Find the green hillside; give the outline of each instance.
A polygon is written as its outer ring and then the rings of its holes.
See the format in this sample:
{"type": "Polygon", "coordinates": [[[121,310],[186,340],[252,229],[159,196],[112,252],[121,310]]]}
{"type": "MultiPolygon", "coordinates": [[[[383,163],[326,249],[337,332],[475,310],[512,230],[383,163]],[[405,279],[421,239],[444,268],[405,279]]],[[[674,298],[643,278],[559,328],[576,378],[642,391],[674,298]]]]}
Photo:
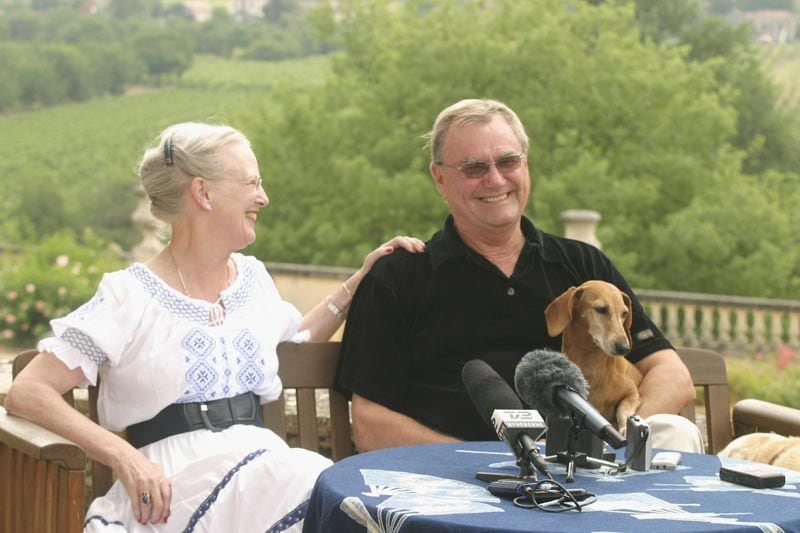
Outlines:
{"type": "Polygon", "coordinates": [[[144,147],[162,128],[171,123],[191,120],[224,122],[241,126],[240,119],[255,107],[263,105],[272,87],[287,83],[311,84],[321,82],[327,63],[325,57],[277,63],[234,61],[198,56],[191,70],[187,72],[180,87],[157,90],[131,90],[128,95],[40,109],[28,112],[0,115],[0,187],[4,192],[0,201],[0,242],[9,243],[35,239],[62,228],[92,226],[102,236],[113,240],[127,249],[140,238],[130,226],[130,215],[137,201],[132,191],[136,183],[133,169],[144,147]]]}

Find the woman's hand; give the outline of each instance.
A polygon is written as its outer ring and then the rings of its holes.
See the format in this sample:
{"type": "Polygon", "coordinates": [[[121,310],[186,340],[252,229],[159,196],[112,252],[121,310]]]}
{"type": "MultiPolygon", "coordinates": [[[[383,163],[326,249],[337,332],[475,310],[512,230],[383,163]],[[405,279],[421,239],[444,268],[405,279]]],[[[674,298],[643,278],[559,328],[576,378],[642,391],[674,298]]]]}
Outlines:
{"type": "Polygon", "coordinates": [[[170,513],[171,494],[171,483],[164,475],[162,467],[158,464],[152,462],[136,449],[131,447],[130,451],[119,456],[112,466],[115,473],[126,489],[131,502],[135,519],[141,524],[152,523],[166,523],[170,513]]]}
{"type": "Polygon", "coordinates": [[[323,300],[303,317],[299,326],[299,331],[309,330],[309,340],[315,341],[328,340],[340,326],[346,315],[354,294],[361,281],[374,265],[377,260],[394,252],[399,246],[413,253],[425,251],[425,245],[421,240],[407,236],[397,236],[386,242],[365,256],[362,267],[323,300]]]}
{"type": "Polygon", "coordinates": [[[362,276],[369,272],[376,261],[381,258],[392,253],[399,247],[401,247],[412,253],[421,252],[425,250],[425,246],[424,242],[416,238],[408,236],[397,236],[384,243],[370,253],[365,257],[361,271],[362,276]]]}

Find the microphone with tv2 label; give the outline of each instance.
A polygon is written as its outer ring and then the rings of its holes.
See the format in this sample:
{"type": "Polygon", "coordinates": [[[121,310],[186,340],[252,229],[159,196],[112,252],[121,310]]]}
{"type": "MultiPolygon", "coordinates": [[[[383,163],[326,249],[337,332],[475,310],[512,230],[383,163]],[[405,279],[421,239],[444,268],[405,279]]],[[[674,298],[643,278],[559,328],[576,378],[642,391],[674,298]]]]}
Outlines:
{"type": "MultiPolygon", "coordinates": [[[[485,361],[474,359],[466,363],[462,370],[462,380],[473,403],[483,419],[492,426],[499,438],[507,443],[514,454],[521,469],[520,477],[535,477],[534,468],[547,477],[551,478],[548,466],[539,451],[536,440],[548,430],[544,420],[537,411],[523,409],[522,402],[510,386],[485,361]]],[[[503,474],[487,474],[477,476],[486,481],[511,477],[503,474]]]]}

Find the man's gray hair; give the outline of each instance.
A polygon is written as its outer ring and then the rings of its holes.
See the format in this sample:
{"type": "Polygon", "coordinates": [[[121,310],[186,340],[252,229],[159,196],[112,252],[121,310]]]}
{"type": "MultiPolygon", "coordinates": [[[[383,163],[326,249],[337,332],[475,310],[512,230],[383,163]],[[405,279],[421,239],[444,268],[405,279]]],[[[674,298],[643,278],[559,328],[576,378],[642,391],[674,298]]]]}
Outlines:
{"type": "Polygon", "coordinates": [[[518,139],[523,151],[527,153],[529,145],[529,139],[521,122],[515,113],[510,108],[500,101],[488,99],[464,99],[444,109],[437,117],[432,129],[425,137],[428,141],[425,147],[430,147],[432,162],[437,163],[444,163],[443,145],[445,137],[451,126],[460,127],[470,122],[489,123],[495,116],[500,116],[507,122],[518,139]]]}

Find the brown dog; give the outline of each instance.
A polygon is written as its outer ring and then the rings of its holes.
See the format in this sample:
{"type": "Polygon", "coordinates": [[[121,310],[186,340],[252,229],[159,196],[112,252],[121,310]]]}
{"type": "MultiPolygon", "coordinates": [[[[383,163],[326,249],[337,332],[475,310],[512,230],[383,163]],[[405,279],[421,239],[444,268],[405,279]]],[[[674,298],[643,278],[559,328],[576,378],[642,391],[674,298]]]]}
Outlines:
{"type": "Polygon", "coordinates": [[[549,336],[562,335],[562,350],[568,358],[580,368],[589,384],[589,401],[606,419],[615,424],[618,430],[624,435],[628,417],[635,413],[640,403],[638,387],[642,380],[642,373],[624,357],[631,349],[630,329],[632,321],[631,299],[611,283],[592,279],[577,287],[571,287],[552,302],[545,310],[549,336]]]}
{"type": "Polygon", "coordinates": [[[728,444],[718,455],[722,456],[747,460],[800,471],[800,437],[787,437],[772,433],[753,433],[738,437],[728,444]]]}

